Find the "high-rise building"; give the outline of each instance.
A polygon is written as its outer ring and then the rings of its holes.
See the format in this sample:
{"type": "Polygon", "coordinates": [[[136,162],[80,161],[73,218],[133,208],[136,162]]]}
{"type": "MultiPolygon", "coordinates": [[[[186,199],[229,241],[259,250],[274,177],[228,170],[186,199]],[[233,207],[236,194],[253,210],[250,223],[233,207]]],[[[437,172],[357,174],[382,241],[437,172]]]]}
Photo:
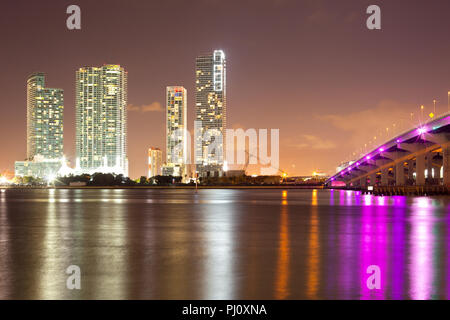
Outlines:
{"type": "Polygon", "coordinates": [[[76,139],[77,171],[86,173],[105,172],[128,175],[127,142],[127,72],[119,65],[105,65],[101,67],[82,67],[76,73],[76,139]]]}
{"type": "Polygon", "coordinates": [[[224,163],[226,132],[226,61],[224,52],[221,50],[216,50],[211,54],[204,55],[196,57],[196,81],[195,104],[196,116],[195,121],[195,159],[198,171],[220,171],[224,163]]]}
{"type": "Polygon", "coordinates": [[[180,174],[184,171],[183,168],[186,163],[187,151],[187,130],[186,126],[187,122],[187,91],[184,87],[178,86],[168,86],[166,89],[166,166],[171,167],[178,167],[181,169],[173,171],[180,174]]]}
{"type": "Polygon", "coordinates": [[[151,147],[148,151],[148,178],[150,178],[156,176],[161,175],[162,161],[162,152],[159,148],[155,148],[151,147]]]}
{"type": "Polygon", "coordinates": [[[32,176],[37,178],[48,179],[55,177],[65,161],[63,154],[63,114],[64,108],[63,89],[45,88],[45,73],[34,73],[28,77],[27,82],[27,161],[15,161],[15,176],[32,176]]]}
{"type": "Polygon", "coordinates": [[[40,156],[45,159],[60,159],[63,155],[63,112],[64,108],[63,89],[45,88],[45,77],[44,73],[34,73],[27,79],[27,156],[28,160],[32,160],[36,156],[40,156]]]}

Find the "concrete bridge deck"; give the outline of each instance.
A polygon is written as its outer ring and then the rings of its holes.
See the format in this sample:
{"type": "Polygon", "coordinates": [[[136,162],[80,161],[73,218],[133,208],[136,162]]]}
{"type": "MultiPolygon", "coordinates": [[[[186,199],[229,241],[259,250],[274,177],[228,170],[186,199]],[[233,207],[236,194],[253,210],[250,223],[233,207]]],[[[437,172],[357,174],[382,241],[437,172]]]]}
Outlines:
{"type": "Polygon", "coordinates": [[[413,128],[382,144],[331,177],[325,184],[329,187],[333,187],[338,181],[344,182],[347,187],[365,190],[370,186],[374,187],[439,186],[444,186],[447,191],[450,187],[450,113],[445,114],[418,127],[413,128]]]}

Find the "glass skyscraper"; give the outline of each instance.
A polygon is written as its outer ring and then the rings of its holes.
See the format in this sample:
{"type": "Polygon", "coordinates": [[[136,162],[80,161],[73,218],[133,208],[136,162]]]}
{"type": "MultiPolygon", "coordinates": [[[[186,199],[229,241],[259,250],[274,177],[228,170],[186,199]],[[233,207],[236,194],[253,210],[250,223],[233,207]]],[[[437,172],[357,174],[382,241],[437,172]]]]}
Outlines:
{"type": "Polygon", "coordinates": [[[166,166],[184,165],[186,163],[187,149],[187,130],[186,126],[187,120],[187,90],[181,86],[170,86],[166,88],[166,166]]]}
{"type": "Polygon", "coordinates": [[[30,75],[27,81],[27,159],[32,160],[37,156],[43,159],[61,159],[63,155],[63,120],[64,102],[62,89],[48,88],[45,87],[45,77],[44,73],[35,73],[30,75]]]}
{"type": "Polygon", "coordinates": [[[45,73],[34,73],[28,77],[27,82],[27,159],[24,161],[15,161],[15,176],[28,176],[50,180],[56,176],[65,160],[63,156],[63,120],[64,102],[62,89],[48,88],[45,87],[45,73]]]}
{"type": "Polygon", "coordinates": [[[76,137],[77,171],[86,173],[105,172],[128,175],[127,142],[127,72],[119,65],[105,65],[101,67],[82,67],[76,73],[76,137]]]}
{"type": "Polygon", "coordinates": [[[196,81],[195,104],[195,158],[197,169],[201,174],[204,171],[220,172],[224,162],[226,134],[226,61],[224,52],[221,50],[216,50],[211,54],[204,55],[196,57],[196,81]]]}

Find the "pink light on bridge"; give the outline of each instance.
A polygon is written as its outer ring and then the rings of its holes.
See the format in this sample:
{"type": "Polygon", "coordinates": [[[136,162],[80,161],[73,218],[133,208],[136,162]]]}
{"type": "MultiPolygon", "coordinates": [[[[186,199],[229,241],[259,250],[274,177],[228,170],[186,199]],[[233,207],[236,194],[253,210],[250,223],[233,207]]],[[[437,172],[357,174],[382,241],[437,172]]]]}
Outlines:
{"type": "Polygon", "coordinates": [[[418,127],[417,132],[421,135],[427,132],[427,130],[423,127],[419,128],[418,127]]]}

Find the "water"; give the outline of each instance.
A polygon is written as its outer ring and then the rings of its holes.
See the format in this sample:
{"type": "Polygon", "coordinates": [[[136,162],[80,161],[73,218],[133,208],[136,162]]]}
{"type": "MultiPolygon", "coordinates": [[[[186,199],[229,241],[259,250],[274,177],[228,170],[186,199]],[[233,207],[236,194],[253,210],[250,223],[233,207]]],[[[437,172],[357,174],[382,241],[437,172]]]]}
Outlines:
{"type": "Polygon", "coordinates": [[[0,193],[0,299],[17,299],[448,299],[450,293],[450,197],[375,197],[351,191],[309,190],[241,190],[223,189],[192,190],[170,189],[163,190],[145,189],[9,190],[0,193]],[[78,265],[81,269],[81,290],[67,290],[65,269],[70,265],[78,265]],[[371,290],[366,286],[369,265],[379,265],[381,273],[381,290],[371,290]]]}

